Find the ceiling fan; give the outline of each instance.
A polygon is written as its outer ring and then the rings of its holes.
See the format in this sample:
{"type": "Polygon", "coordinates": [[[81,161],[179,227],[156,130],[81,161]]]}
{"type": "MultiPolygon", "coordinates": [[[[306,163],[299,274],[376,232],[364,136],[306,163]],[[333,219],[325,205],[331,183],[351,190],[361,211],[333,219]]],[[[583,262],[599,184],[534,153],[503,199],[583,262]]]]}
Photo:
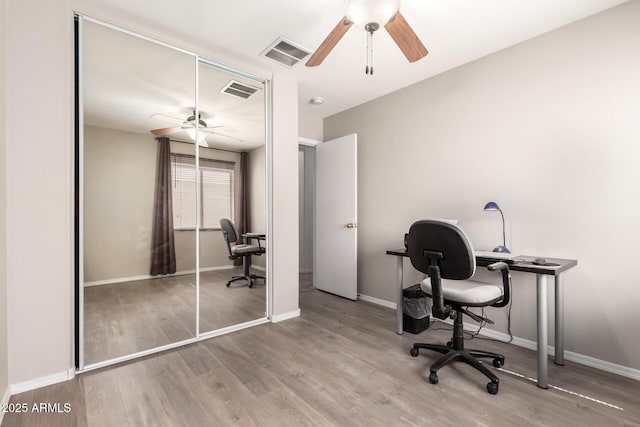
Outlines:
{"type": "Polygon", "coordinates": [[[216,126],[208,126],[206,122],[201,119],[202,115],[198,113],[198,119],[196,124],[196,110],[193,114],[184,119],[172,115],[161,113],[155,113],[151,115],[152,118],[169,122],[177,123],[177,126],[155,129],[150,131],[153,135],[160,136],[168,135],[182,131],[185,131],[193,141],[196,141],[196,137],[199,145],[207,147],[208,145],[205,138],[207,134],[214,134],[242,142],[243,140],[232,136],[220,133],[213,130],[224,127],[220,125],[216,126]],[[196,125],[198,127],[197,136],[196,133],[196,125]]]}
{"type": "Polygon", "coordinates": [[[320,65],[327,56],[353,24],[363,28],[368,33],[367,48],[367,63],[364,73],[373,75],[372,55],[372,36],[380,27],[384,27],[403,53],[409,62],[414,62],[426,56],[428,51],[400,12],[400,0],[345,0],[345,15],[334,28],[307,62],[305,66],[312,67],[320,65]]]}

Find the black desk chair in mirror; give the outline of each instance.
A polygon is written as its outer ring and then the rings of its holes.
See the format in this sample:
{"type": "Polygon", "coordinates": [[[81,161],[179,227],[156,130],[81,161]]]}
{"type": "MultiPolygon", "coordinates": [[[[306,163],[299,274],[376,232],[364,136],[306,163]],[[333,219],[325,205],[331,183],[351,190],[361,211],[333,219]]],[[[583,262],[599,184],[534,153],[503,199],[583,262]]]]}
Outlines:
{"type": "Polygon", "coordinates": [[[463,231],[458,226],[435,220],[422,220],[414,223],[410,229],[408,239],[408,253],[413,267],[429,276],[421,284],[421,288],[433,299],[432,316],[439,319],[454,319],[452,340],[445,345],[422,343],[415,343],[409,352],[413,357],[417,357],[421,348],[431,350],[444,354],[430,368],[429,382],[436,385],[439,381],[438,374],[439,369],[453,361],[462,361],[477,369],[491,380],[486,386],[488,393],[497,394],[499,387],[499,379],[489,368],[477,359],[484,358],[492,359],[495,367],[503,366],[505,358],[501,354],[464,348],[463,314],[479,322],[485,321],[492,322],[468,310],[469,307],[502,307],[508,304],[510,297],[510,274],[508,265],[503,262],[496,262],[486,267],[500,275],[501,285],[467,280],[474,275],[476,264],[472,246],[463,231]]]}
{"type": "Polygon", "coordinates": [[[261,246],[259,238],[257,239],[258,245],[252,245],[245,242],[241,244],[235,244],[239,239],[239,235],[233,223],[228,219],[221,219],[220,223],[224,239],[227,246],[230,260],[242,259],[243,265],[243,274],[233,276],[225,285],[230,288],[231,283],[240,280],[246,280],[249,288],[252,287],[256,279],[265,279],[265,277],[249,273],[250,269],[249,256],[254,255],[260,256],[265,253],[265,248],[261,246]]]}

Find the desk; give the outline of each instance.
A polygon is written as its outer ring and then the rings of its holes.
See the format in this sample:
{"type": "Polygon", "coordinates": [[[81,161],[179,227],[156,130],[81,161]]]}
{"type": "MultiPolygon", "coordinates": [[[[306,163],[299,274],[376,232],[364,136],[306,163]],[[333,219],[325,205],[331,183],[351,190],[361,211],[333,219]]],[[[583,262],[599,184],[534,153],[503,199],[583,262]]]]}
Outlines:
{"type": "MultiPolygon", "coordinates": [[[[547,374],[548,335],[547,314],[547,276],[554,276],[555,280],[555,346],[554,363],[564,366],[564,331],[563,272],[577,265],[577,260],[545,258],[548,263],[557,265],[538,265],[532,264],[533,260],[540,257],[526,256],[517,256],[514,263],[509,264],[510,270],[536,274],[537,300],[537,350],[538,378],[537,385],[541,388],[548,389],[547,374]]],[[[398,335],[403,333],[402,323],[403,279],[403,259],[409,256],[405,248],[387,250],[385,254],[397,256],[397,331],[398,335]]],[[[476,256],[476,266],[486,266],[496,261],[485,257],[476,256]]]]}

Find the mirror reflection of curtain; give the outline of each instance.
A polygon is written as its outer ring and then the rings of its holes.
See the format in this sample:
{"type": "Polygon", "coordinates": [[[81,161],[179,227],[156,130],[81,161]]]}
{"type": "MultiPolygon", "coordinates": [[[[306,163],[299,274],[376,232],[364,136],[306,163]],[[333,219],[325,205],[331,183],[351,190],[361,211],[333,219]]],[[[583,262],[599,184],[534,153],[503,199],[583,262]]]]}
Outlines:
{"type": "MultiPolygon", "coordinates": [[[[249,156],[248,152],[240,152],[240,181],[238,199],[238,207],[236,211],[235,225],[239,235],[252,231],[248,230],[249,224],[249,214],[248,175],[248,168],[249,156]]],[[[242,265],[242,258],[234,260],[234,265],[238,266],[242,265]]],[[[247,262],[250,263],[251,256],[247,256],[247,262]]]]}
{"type": "Polygon", "coordinates": [[[171,182],[170,141],[168,137],[161,137],[156,139],[158,140],[158,151],[156,179],[156,190],[153,219],[152,242],[151,250],[152,254],[151,268],[150,275],[168,274],[172,274],[176,272],[176,260],[174,236],[171,182]]]}

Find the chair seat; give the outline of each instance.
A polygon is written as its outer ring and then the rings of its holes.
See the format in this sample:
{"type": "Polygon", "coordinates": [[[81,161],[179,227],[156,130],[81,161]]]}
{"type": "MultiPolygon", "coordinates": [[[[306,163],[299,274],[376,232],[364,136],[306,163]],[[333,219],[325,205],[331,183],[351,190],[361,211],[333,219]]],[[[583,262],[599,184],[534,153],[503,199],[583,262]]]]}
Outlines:
{"type": "Polygon", "coordinates": [[[239,244],[231,247],[231,250],[233,254],[235,254],[256,253],[254,254],[262,253],[262,249],[258,246],[254,245],[243,244],[239,244]]]}
{"type": "MultiPolygon", "coordinates": [[[[463,305],[489,305],[496,301],[500,300],[503,296],[503,287],[495,284],[471,280],[452,280],[442,279],[442,290],[444,300],[453,303],[457,303],[463,305]]],[[[428,278],[421,283],[421,289],[428,294],[432,296],[431,289],[431,280],[428,278]]]]}

